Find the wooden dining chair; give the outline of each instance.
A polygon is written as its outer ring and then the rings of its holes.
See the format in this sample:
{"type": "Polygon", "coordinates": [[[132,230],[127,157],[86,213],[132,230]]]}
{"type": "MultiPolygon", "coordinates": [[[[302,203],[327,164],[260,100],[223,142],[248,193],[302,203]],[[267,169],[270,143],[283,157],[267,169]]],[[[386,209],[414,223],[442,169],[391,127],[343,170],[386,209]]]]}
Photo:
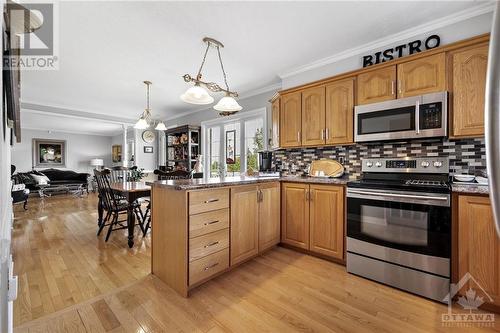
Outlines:
{"type": "MultiPolygon", "coordinates": [[[[169,180],[190,179],[193,177],[193,172],[183,170],[179,170],[168,172],[156,169],[153,173],[158,176],[158,180],[169,180]]],[[[144,216],[146,222],[144,228],[143,236],[145,236],[150,227],[151,223],[151,203],[149,203],[146,209],[144,216]]]]}
{"type": "MultiPolygon", "coordinates": [[[[105,240],[107,243],[112,231],[126,229],[127,225],[122,223],[127,222],[128,207],[129,203],[121,197],[115,194],[110,185],[110,177],[111,171],[107,169],[102,170],[104,171],[94,170],[94,174],[97,184],[98,191],[103,209],[106,211],[106,216],[98,227],[97,235],[100,235],[104,227],[108,226],[108,229],[105,240]],[[120,219],[125,214],[125,218],[120,220],[120,219]]],[[[139,205],[138,203],[134,203],[134,212],[137,221],[136,224],[140,226],[141,230],[144,235],[144,221],[141,217],[138,209],[139,205]]]]}
{"type": "Polygon", "coordinates": [[[110,174],[110,181],[113,182],[125,182],[130,180],[132,175],[132,171],[137,170],[137,166],[128,167],[120,166],[115,166],[110,169],[111,173],[110,174]]]}

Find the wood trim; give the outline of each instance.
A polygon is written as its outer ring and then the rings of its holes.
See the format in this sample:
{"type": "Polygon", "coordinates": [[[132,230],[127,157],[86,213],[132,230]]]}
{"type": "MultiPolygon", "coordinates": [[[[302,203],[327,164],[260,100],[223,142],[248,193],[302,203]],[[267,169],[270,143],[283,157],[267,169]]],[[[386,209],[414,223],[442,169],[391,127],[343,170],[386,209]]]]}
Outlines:
{"type": "Polygon", "coordinates": [[[443,46],[412,55],[363,68],[350,71],[334,76],[322,79],[298,86],[282,90],[278,92],[281,95],[288,94],[308,88],[314,87],[327,84],[333,81],[342,79],[380,69],[385,67],[397,65],[406,62],[411,61],[425,57],[443,52],[449,52],[461,48],[484,42],[489,42],[490,34],[487,33],[443,46]]]}
{"type": "MultiPolygon", "coordinates": [[[[310,250],[295,246],[290,244],[284,243],[280,243],[278,246],[289,249],[315,257],[319,258],[338,264],[345,266],[346,266],[346,262],[343,258],[342,260],[316,252],[310,251],[310,250]]],[[[343,257],[346,258],[346,256],[343,257]]]]}

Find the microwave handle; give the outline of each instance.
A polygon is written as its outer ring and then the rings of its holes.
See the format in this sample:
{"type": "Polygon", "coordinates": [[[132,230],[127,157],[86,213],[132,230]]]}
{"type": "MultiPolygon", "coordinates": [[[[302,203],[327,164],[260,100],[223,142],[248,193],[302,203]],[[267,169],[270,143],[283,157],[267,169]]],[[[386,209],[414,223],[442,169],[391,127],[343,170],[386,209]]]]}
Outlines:
{"type": "Polygon", "coordinates": [[[420,134],[420,102],[421,101],[417,100],[415,106],[415,122],[416,134],[420,134]]]}

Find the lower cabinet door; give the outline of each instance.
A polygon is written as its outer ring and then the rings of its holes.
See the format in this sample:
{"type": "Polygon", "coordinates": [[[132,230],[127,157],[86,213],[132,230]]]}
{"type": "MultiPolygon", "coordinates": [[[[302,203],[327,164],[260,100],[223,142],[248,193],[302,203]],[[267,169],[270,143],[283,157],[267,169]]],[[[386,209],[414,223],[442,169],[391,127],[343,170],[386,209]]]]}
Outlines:
{"type": "Polygon", "coordinates": [[[458,282],[468,273],[476,280],[469,279],[466,284],[460,291],[463,296],[469,288],[475,289],[479,293],[479,286],[485,290],[489,297],[482,295],[485,302],[492,303],[500,306],[500,240],[496,233],[489,197],[477,196],[460,195],[458,201],[458,211],[455,209],[458,219],[458,282]]]}
{"type": "Polygon", "coordinates": [[[297,183],[282,183],[282,242],[294,246],[305,249],[309,249],[309,201],[307,201],[309,193],[309,185],[297,183]]]}
{"type": "Polygon", "coordinates": [[[230,248],[231,266],[258,254],[258,220],[259,216],[258,203],[258,185],[250,185],[237,187],[231,189],[231,243],[230,248]]]}
{"type": "Polygon", "coordinates": [[[272,183],[270,184],[264,184],[259,186],[261,200],[259,203],[259,252],[267,249],[279,243],[280,241],[280,187],[279,183],[272,183]]]}
{"type": "Polygon", "coordinates": [[[322,185],[311,185],[310,190],[310,250],[318,253],[342,260],[344,256],[344,189],[342,186],[322,185]]]}

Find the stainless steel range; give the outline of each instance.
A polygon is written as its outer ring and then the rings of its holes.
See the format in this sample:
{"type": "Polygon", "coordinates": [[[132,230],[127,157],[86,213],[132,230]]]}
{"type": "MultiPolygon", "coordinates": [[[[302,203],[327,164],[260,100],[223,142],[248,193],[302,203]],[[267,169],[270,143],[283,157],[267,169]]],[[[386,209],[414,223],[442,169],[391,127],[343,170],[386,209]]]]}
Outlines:
{"type": "Polygon", "coordinates": [[[448,182],[449,163],[447,158],[423,158],[381,159],[363,159],[362,164],[363,174],[361,180],[347,183],[347,271],[392,286],[442,302],[449,290],[450,282],[451,233],[450,187],[448,182]]]}

